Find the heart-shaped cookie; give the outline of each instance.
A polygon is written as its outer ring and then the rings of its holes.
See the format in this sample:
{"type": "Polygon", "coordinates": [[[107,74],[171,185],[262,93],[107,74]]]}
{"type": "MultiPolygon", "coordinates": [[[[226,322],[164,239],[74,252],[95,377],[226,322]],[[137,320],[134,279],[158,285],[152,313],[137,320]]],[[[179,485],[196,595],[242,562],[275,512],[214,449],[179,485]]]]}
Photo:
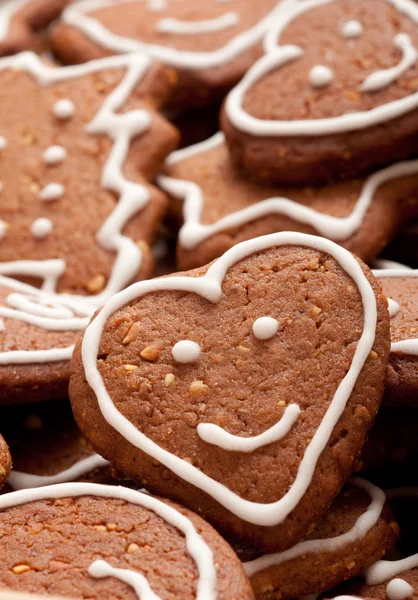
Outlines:
{"type": "Polygon", "coordinates": [[[387,303],[370,271],[346,250],[324,238],[288,232],[271,235],[240,243],[210,265],[190,272],[136,284],[110,299],[89,325],[73,359],[73,375],[70,382],[70,396],[76,420],[97,451],[124,473],[151,488],[194,507],[220,528],[266,550],[282,550],[299,541],[330,504],[353,469],[381,400],[389,350],[389,318],[387,303]]]}

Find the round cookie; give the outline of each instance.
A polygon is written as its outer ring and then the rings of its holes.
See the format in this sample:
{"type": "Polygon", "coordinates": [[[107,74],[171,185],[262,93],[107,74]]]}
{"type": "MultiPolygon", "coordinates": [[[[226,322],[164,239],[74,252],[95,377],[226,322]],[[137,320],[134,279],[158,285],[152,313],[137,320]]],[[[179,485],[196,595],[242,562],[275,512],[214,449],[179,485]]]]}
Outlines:
{"type": "Polygon", "coordinates": [[[10,473],[11,467],[11,458],[9,449],[6,442],[0,434],[0,489],[8,477],[10,473]]]}
{"type": "Polygon", "coordinates": [[[106,299],[138,278],[148,277],[152,270],[150,247],[166,209],[167,198],[146,181],[155,175],[165,157],[177,144],[177,132],[153,109],[163,103],[171,89],[168,72],[141,55],[113,57],[75,67],[53,67],[44,63],[34,54],[24,53],[0,60],[0,81],[7,92],[0,97],[1,113],[8,116],[0,121],[1,200],[0,205],[0,261],[14,262],[7,274],[29,277],[37,282],[39,264],[48,259],[57,260],[54,290],[79,295],[89,295],[96,308],[106,299]],[[28,97],[32,108],[28,109],[28,97]]]}
{"type": "Polygon", "coordinates": [[[32,49],[36,44],[36,33],[45,28],[57,17],[70,0],[3,0],[0,10],[0,56],[13,54],[26,49],[32,49]]]}
{"type": "Polygon", "coordinates": [[[323,0],[293,1],[283,3],[264,40],[265,54],[228,95],[222,115],[222,125],[234,163],[259,180],[301,185],[344,178],[348,179],[413,155],[417,142],[416,123],[418,107],[418,7],[413,0],[323,0]]]}
{"type": "Polygon", "coordinates": [[[128,488],[84,483],[71,483],[15,492],[0,497],[0,524],[4,534],[0,540],[0,586],[11,590],[60,594],[74,598],[110,599],[115,598],[165,600],[180,598],[187,600],[204,598],[208,600],[250,600],[254,597],[240,562],[228,544],[206,523],[198,516],[179,506],[128,488]]]}
{"type": "Polygon", "coordinates": [[[413,160],[396,164],[358,180],[324,186],[294,188],[262,185],[253,182],[233,168],[222,132],[207,141],[173,153],[166,161],[165,175],[160,175],[157,180],[160,187],[171,196],[171,210],[183,224],[180,230],[177,253],[179,269],[189,269],[206,264],[240,241],[279,231],[292,230],[322,235],[339,243],[370,264],[397,232],[401,224],[418,214],[418,161],[413,160]]]}
{"type": "Polygon", "coordinates": [[[405,600],[408,598],[415,598],[418,593],[418,554],[400,560],[392,561],[381,560],[370,567],[366,572],[366,578],[365,582],[361,579],[356,579],[350,584],[344,585],[344,593],[351,594],[357,597],[364,598],[372,598],[378,600],[405,600]]]}
{"type": "Polygon", "coordinates": [[[359,574],[394,547],[399,530],[398,525],[392,520],[390,512],[385,504],[385,495],[379,488],[364,480],[357,479],[352,481],[341,493],[313,531],[304,541],[282,553],[266,555],[244,563],[244,567],[251,580],[252,586],[257,600],[274,600],[279,597],[283,600],[319,593],[359,574]]]}
{"type": "Polygon", "coordinates": [[[80,432],[74,421],[70,405],[65,401],[51,403],[45,402],[34,407],[30,405],[14,407],[2,407],[0,411],[0,420],[2,424],[2,433],[9,446],[13,461],[13,469],[6,483],[7,491],[36,487],[72,481],[86,481],[96,483],[113,484],[117,481],[112,477],[110,464],[96,454],[80,432]]]}
{"type": "Polygon", "coordinates": [[[327,509],[353,469],[381,401],[389,349],[389,319],[387,303],[369,270],[346,250],[323,238],[288,232],[266,236],[238,244],[214,263],[198,270],[136,284],[111,299],[90,324],[73,357],[70,397],[76,421],[95,449],[127,476],[140,481],[146,488],[193,506],[225,533],[266,551],[279,551],[296,544],[327,509]]]}
{"type": "Polygon", "coordinates": [[[391,316],[391,354],[386,383],[384,399],[385,403],[395,405],[405,404],[417,406],[418,388],[417,381],[418,367],[418,271],[404,267],[388,269],[381,269],[374,271],[382,287],[384,293],[389,299],[389,308],[391,316]]]}
{"type": "Polygon", "coordinates": [[[175,68],[177,82],[176,93],[172,99],[171,106],[181,110],[191,107],[206,106],[220,100],[232,86],[239,81],[250,67],[262,54],[262,38],[275,19],[281,0],[230,0],[226,3],[213,1],[204,3],[191,0],[176,2],[164,0],[106,0],[94,1],[73,2],[64,12],[61,21],[52,32],[52,46],[59,59],[65,63],[77,63],[112,54],[136,51],[145,52],[160,61],[175,68]]]}

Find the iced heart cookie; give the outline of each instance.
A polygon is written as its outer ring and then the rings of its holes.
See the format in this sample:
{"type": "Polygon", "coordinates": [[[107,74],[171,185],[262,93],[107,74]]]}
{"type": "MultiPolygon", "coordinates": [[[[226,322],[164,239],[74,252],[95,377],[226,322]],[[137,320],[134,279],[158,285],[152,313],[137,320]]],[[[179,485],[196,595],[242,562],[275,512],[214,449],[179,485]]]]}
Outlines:
{"type": "Polygon", "coordinates": [[[161,492],[195,508],[224,531],[261,549],[279,551],[295,544],[328,507],[351,472],[379,406],[389,350],[389,318],[386,301],[368,269],[342,247],[322,238],[289,232],[266,236],[238,244],[211,265],[197,270],[136,284],[109,300],[89,326],[74,355],[70,392],[75,419],[98,453],[111,461],[121,473],[138,480],[150,490],[161,492]]]}
{"type": "Polygon", "coordinates": [[[0,587],[12,590],[60,594],[74,598],[141,600],[174,600],[179,598],[186,600],[253,600],[251,589],[239,560],[227,543],[202,519],[184,508],[137,491],[122,487],[83,483],[71,483],[15,492],[0,497],[0,524],[3,534],[0,540],[0,587]]]}
{"type": "Polygon", "coordinates": [[[205,142],[172,153],[166,163],[166,174],[158,177],[158,183],[171,197],[172,210],[183,224],[180,230],[177,253],[179,269],[187,269],[206,264],[240,241],[279,231],[293,230],[321,235],[339,243],[367,262],[371,262],[394,236],[401,224],[418,214],[417,192],[418,188],[418,161],[405,161],[381,170],[365,178],[326,186],[293,188],[261,185],[252,182],[234,169],[224,142],[223,134],[219,133],[205,142]]]}
{"type": "Polygon", "coordinates": [[[23,489],[73,481],[86,481],[96,483],[116,484],[117,480],[112,477],[110,464],[96,454],[81,434],[74,421],[69,403],[65,401],[39,403],[36,407],[29,405],[10,407],[2,407],[0,411],[1,431],[8,444],[13,461],[13,469],[7,481],[7,491],[23,489]]]}
{"type": "Polygon", "coordinates": [[[291,0],[283,4],[264,40],[266,53],[252,68],[228,96],[222,117],[223,126],[234,163],[259,180],[298,184],[306,184],[343,178],[353,178],[365,172],[414,155],[417,142],[416,124],[418,103],[418,5],[412,0],[291,0]]]}
{"type": "Polygon", "coordinates": [[[61,11],[69,2],[69,0],[3,0],[0,9],[0,56],[13,54],[26,49],[32,49],[35,43],[35,35],[37,31],[46,28],[52,20],[58,17],[61,11]]]}
{"type": "Polygon", "coordinates": [[[144,52],[175,68],[177,75],[178,83],[172,106],[182,109],[192,106],[207,105],[221,98],[236,83],[262,54],[262,38],[277,16],[280,0],[230,0],[226,2],[211,0],[205,3],[186,0],[179,2],[172,0],[88,0],[71,4],[62,15],[61,23],[52,32],[52,45],[56,54],[64,63],[77,63],[111,54],[137,51],[144,52]]]}
{"type": "Polygon", "coordinates": [[[306,540],[281,553],[265,555],[244,564],[244,568],[251,579],[252,586],[257,600],[274,600],[279,597],[284,600],[319,593],[359,574],[394,547],[399,531],[397,523],[392,520],[391,513],[385,505],[385,496],[383,491],[365,480],[355,479],[342,492],[306,540]]]}
{"type": "Polygon", "coordinates": [[[2,85],[0,129],[1,200],[0,205],[0,261],[15,261],[18,275],[25,260],[26,276],[35,275],[37,262],[47,259],[58,259],[61,265],[54,290],[79,295],[89,295],[97,308],[108,297],[138,278],[149,276],[151,269],[149,245],[153,240],[166,207],[166,197],[147,182],[156,172],[167,154],[176,145],[177,133],[152,107],[162,103],[170,88],[167,72],[143,56],[135,55],[109,58],[79,66],[55,68],[45,64],[34,54],[25,53],[0,60],[0,81],[2,85]],[[32,108],[28,109],[28,97],[32,108]]]}
{"type": "Polygon", "coordinates": [[[389,308],[391,319],[391,356],[389,365],[385,390],[385,402],[391,404],[411,404],[416,405],[418,390],[417,378],[418,368],[418,271],[403,267],[375,270],[375,274],[378,278],[384,293],[389,299],[389,308]]]}

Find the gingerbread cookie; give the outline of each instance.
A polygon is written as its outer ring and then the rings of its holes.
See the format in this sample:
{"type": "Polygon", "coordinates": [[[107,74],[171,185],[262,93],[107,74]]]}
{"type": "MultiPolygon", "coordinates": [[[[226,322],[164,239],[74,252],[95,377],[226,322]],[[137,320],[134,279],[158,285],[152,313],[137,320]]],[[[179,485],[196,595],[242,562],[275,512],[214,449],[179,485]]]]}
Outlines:
{"type": "Polygon", "coordinates": [[[222,122],[234,163],[249,172],[255,179],[301,185],[343,178],[347,179],[414,155],[418,139],[415,125],[418,111],[418,5],[412,0],[305,0],[284,2],[264,40],[265,54],[230,93],[224,106],[222,122]]]}
{"type": "Polygon", "coordinates": [[[297,543],[330,505],[353,468],[380,403],[389,351],[389,318],[386,301],[368,269],[343,248],[322,238],[289,232],[266,236],[238,244],[211,265],[197,270],[136,284],[110,299],[88,327],[74,354],[70,393],[75,419],[96,450],[127,476],[137,480],[152,491],[161,492],[195,508],[225,532],[266,551],[280,551],[297,543]]]}
{"type": "Polygon", "coordinates": [[[384,293],[389,299],[389,308],[391,319],[391,355],[385,390],[385,403],[398,405],[403,404],[416,405],[418,390],[417,380],[418,376],[418,271],[403,267],[374,270],[375,274],[378,278],[384,293]]]}
{"type": "Polygon", "coordinates": [[[15,492],[0,497],[0,524],[3,534],[0,540],[0,588],[22,591],[60,594],[74,598],[141,600],[201,599],[214,600],[253,600],[251,589],[239,560],[227,543],[201,518],[182,507],[128,488],[85,483],[71,483],[15,492]]]}
{"type": "Polygon", "coordinates": [[[0,56],[13,54],[26,49],[33,49],[36,44],[36,32],[45,28],[57,17],[70,0],[3,0],[0,9],[0,56]]]}
{"type": "Polygon", "coordinates": [[[141,55],[114,57],[80,66],[55,68],[45,64],[34,54],[26,53],[2,59],[0,63],[0,79],[6,92],[0,100],[3,118],[0,122],[1,199],[0,214],[0,261],[16,262],[16,275],[22,275],[22,265],[26,276],[35,275],[37,262],[48,259],[58,259],[61,264],[55,291],[94,296],[91,301],[98,307],[107,298],[136,279],[151,275],[150,246],[166,208],[166,197],[146,182],[155,174],[168,152],[176,145],[176,131],[151,107],[164,101],[170,87],[166,71],[141,55]],[[27,98],[31,98],[33,109],[29,111],[27,98]]]}
{"type": "Polygon", "coordinates": [[[177,254],[179,269],[188,269],[208,263],[238,242],[278,231],[293,230],[325,236],[339,243],[369,263],[373,260],[394,236],[401,224],[418,214],[418,161],[407,161],[393,165],[362,179],[320,187],[281,188],[256,184],[234,170],[221,132],[203,143],[173,153],[166,162],[166,174],[158,177],[158,184],[172,197],[172,210],[184,224],[180,230],[177,254]]]}
{"type": "Polygon", "coordinates": [[[175,68],[178,83],[172,106],[182,109],[193,106],[207,105],[222,98],[229,89],[239,81],[250,67],[262,54],[262,38],[276,18],[281,0],[230,0],[226,3],[214,0],[205,3],[186,0],[179,2],[168,0],[86,0],[72,3],[63,13],[61,23],[52,31],[52,46],[57,56],[65,63],[77,63],[111,54],[136,51],[145,52],[160,61],[175,68]]]}
{"type": "Polygon", "coordinates": [[[111,474],[111,468],[108,462],[96,454],[82,435],[74,421],[69,403],[65,401],[51,403],[45,402],[34,407],[30,405],[14,407],[2,407],[0,411],[1,431],[9,446],[13,461],[13,469],[7,481],[8,491],[42,486],[71,481],[85,481],[97,483],[117,483],[111,474]]]}
{"type": "Polygon", "coordinates": [[[306,540],[282,553],[265,555],[244,564],[244,568],[251,579],[252,586],[257,600],[274,600],[279,597],[284,600],[312,594],[317,594],[359,574],[394,547],[399,530],[398,525],[392,519],[390,512],[385,505],[385,496],[383,491],[365,480],[355,479],[342,492],[306,540]]]}

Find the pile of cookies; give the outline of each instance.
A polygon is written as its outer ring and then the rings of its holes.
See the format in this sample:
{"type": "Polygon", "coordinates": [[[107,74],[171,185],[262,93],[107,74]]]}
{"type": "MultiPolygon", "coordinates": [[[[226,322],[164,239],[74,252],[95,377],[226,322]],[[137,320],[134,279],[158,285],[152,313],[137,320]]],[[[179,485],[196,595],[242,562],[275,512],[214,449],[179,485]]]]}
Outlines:
{"type": "Polygon", "coordinates": [[[285,600],[302,597],[405,600],[418,595],[418,434],[418,165],[418,2],[412,0],[118,0],[3,0],[0,7],[0,487],[0,598],[51,597],[110,600],[285,600]]]}

